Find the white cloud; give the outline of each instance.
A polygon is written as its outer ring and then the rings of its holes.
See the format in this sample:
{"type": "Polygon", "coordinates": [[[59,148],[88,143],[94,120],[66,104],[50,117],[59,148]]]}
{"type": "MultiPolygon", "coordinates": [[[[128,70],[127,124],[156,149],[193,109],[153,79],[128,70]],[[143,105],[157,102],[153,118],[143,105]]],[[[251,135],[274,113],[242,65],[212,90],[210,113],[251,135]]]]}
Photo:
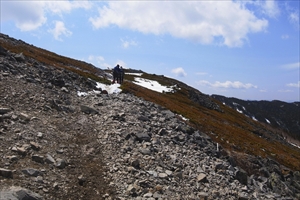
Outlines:
{"type": "Polygon", "coordinates": [[[268,0],[264,1],[259,1],[262,3],[263,13],[270,17],[274,18],[275,17],[279,15],[280,14],[280,10],[276,1],[272,0],[268,0]]]}
{"type": "Polygon", "coordinates": [[[295,28],[299,28],[299,12],[293,12],[289,14],[289,19],[290,23],[294,25],[295,26],[297,27],[295,28]]]}
{"type": "Polygon", "coordinates": [[[122,45],[124,49],[125,47],[125,49],[129,47],[130,46],[137,46],[137,42],[136,42],[133,40],[127,40],[121,39],[122,45]]]}
{"type": "Polygon", "coordinates": [[[183,77],[187,76],[187,74],[184,70],[184,69],[180,67],[178,68],[172,69],[172,73],[176,75],[176,76],[183,77]]]}
{"type": "Polygon", "coordinates": [[[61,15],[64,13],[70,13],[72,10],[81,8],[85,9],[89,9],[92,7],[92,3],[87,1],[88,0],[82,0],[80,1],[45,1],[45,9],[50,12],[53,13],[60,15],[61,15]]]}
{"type": "Polygon", "coordinates": [[[286,35],[282,35],[281,38],[285,40],[289,39],[289,35],[285,34],[286,35]]]}
{"type": "Polygon", "coordinates": [[[290,90],[278,90],[278,92],[285,93],[290,93],[294,91],[290,90]]]}
{"type": "Polygon", "coordinates": [[[110,1],[107,6],[99,8],[99,15],[89,19],[93,26],[98,29],[107,27],[111,25],[116,25],[122,28],[134,30],[147,34],[153,34],[158,35],[169,34],[175,37],[188,39],[205,44],[209,44],[216,43],[233,47],[242,46],[247,39],[247,34],[264,31],[268,25],[268,21],[264,19],[260,19],[254,15],[254,13],[246,8],[243,3],[236,1],[148,1],[110,1]]]}
{"type": "Polygon", "coordinates": [[[37,29],[43,25],[47,22],[47,16],[46,18],[47,13],[56,14],[62,16],[63,13],[70,13],[74,9],[82,8],[87,9],[91,8],[92,3],[85,1],[29,1],[23,0],[21,1],[1,1],[1,7],[0,5],[1,13],[1,21],[13,21],[16,25],[21,31],[32,31],[37,29]]]}
{"type": "Polygon", "coordinates": [[[53,34],[54,38],[57,40],[62,41],[61,37],[60,36],[62,35],[67,36],[67,37],[72,35],[72,32],[67,29],[62,21],[55,21],[55,27],[52,29],[48,30],[49,33],[53,34]]]}
{"type": "Polygon", "coordinates": [[[292,63],[286,64],[281,66],[281,68],[291,70],[296,69],[300,69],[300,62],[295,62],[297,63],[292,63]]]}
{"type": "Polygon", "coordinates": [[[288,19],[291,24],[298,29],[299,29],[300,25],[299,27],[299,11],[298,9],[293,7],[288,4],[288,2],[286,2],[285,5],[286,12],[288,13],[288,19]]]}
{"type": "Polygon", "coordinates": [[[258,87],[252,84],[248,83],[245,84],[239,81],[233,81],[235,82],[229,81],[221,82],[217,81],[214,83],[209,83],[211,82],[204,80],[200,80],[202,81],[197,82],[201,85],[209,86],[215,88],[228,88],[241,89],[245,89],[256,88],[258,87]]]}
{"type": "Polygon", "coordinates": [[[1,21],[9,21],[11,20],[15,22],[17,28],[18,28],[22,31],[31,31],[36,29],[44,24],[47,20],[43,7],[45,3],[38,1],[1,1],[1,21]]]}
{"type": "Polygon", "coordinates": [[[291,83],[287,84],[287,86],[292,87],[300,88],[300,81],[297,82],[299,83],[291,83]]]}

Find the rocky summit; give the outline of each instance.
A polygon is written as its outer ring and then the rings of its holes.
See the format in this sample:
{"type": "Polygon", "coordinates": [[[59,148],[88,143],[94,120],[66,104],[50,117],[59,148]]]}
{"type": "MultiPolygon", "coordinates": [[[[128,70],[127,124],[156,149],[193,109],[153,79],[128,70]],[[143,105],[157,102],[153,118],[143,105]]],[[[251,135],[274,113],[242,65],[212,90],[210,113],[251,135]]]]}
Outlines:
{"type": "Polygon", "coordinates": [[[23,199],[135,199],[235,199],[243,200],[262,199],[292,200],[300,198],[300,173],[286,169],[271,159],[254,157],[249,159],[259,168],[259,173],[249,174],[237,165],[230,155],[225,152],[219,144],[213,142],[206,134],[187,125],[183,118],[159,105],[146,101],[131,94],[120,93],[110,94],[102,94],[100,89],[96,87],[96,82],[69,71],[44,64],[21,54],[14,54],[0,47],[0,158],[0,199],[23,199]],[[77,95],[83,91],[87,95],[77,95]]]}

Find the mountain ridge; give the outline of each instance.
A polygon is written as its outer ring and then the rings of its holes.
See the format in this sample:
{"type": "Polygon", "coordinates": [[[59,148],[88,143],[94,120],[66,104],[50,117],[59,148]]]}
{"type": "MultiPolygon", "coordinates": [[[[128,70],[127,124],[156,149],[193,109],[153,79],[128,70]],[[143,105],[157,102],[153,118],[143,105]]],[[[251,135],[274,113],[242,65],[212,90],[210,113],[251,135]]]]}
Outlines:
{"type": "MultiPolygon", "coordinates": [[[[214,98],[218,100],[224,104],[244,114],[249,117],[259,121],[266,124],[269,124],[275,127],[283,130],[289,134],[287,135],[295,140],[300,140],[300,127],[299,123],[300,117],[300,102],[292,102],[290,103],[282,101],[277,100],[267,101],[263,100],[259,101],[253,101],[247,100],[247,101],[232,97],[229,98],[224,96],[218,95],[210,95],[214,98]]],[[[298,142],[296,144],[300,145],[298,142]]]]}
{"type": "MultiPolygon", "coordinates": [[[[219,166],[212,164],[214,170],[219,173],[238,173],[238,171],[228,171],[227,167],[237,166],[245,170],[253,182],[258,181],[255,177],[262,176],[266,178],[261,183],[268,183],[271,189],[283,195],[282,190],[273,184],[278,174],[287,184],[294,180],[298,185],[296,171],[300,169],[300,151],[285,141],[282,137],[283,131],[273,128],[267,124],[263,124],[252,119],[177,80],[153,74],[142,73],[141,77],[157,81],[164,85],[171,86],[176,84],[178,89],[173,93],[158,93],[132,83],[136,75],[126,74],[124,83],[121,87],[124,95],[107,97],[100,94],[89,97],[79,98],[87,105],[78,105],[79,99],[73,98],[78,90],[85,92],[96,89],[96,81],[110,84],[111,75],[86,63],[77,64],[74,60],[51,53],[1,34],[0,41],[2,59],[1,70],[1,90],[6,89],[1,99],[3,107],[15,102],[13,109],[1,109],[1,120],[6,124],[1,127],[1,139],[6,141],[10,132],[19,143],[15,145],[16,152],[22,153],[23,149],[28,154],[15,163],[13,156],[2,168],[16,166],[40,147],[34,143],[30,144],[31,148],[24,146],[22,137],[28,140],[35,137],[30,132],[25,134],[19,129],[14,129],[12,125],[16,124],[21,126],[35,124],[35,117],[31,120],[24,114],[19,114],[15,111],[27,112],[38,116],[43,113],[48,117],[51,129],[56,130],[62,137],[73,138],[70,142],[71,146],[57,147],[59,151],[53,154],[60,159],[61,148],[71,151],[75,147],[77,142],[85,153],[100,150],[91,140],[89,145],[79,142],[89,140],[80,134],[81,126],[87,128],[93,137],[102,130],[101,124],[107,120],[111,123],[118,121],[119,125],[108,124],[108,127],[116,126],[116,133],[112,132],[102,135],[101,139],[110,138],[125,153],[129,153],[132,157],[142,154],[155,157],[158,149],[163,150],[157,142],[157,137],[166,145],[178,145],[173,151],[177,150],[189,152],[206,150],[206,154],[223,164],[219,166]],[[125,102],[134,102],[133,109],[127,112],[118,111],[118,105],[125,102]],[[139,129],[137,133],[124,134],[124,123],[128,125],[134,123],[139,129]],[[165,130],[157,130],[165,120],[171,118],[176,121],[175,125],[171,125],[165,130]],[[184,120],[177,121],[174,116],[182,116],[188,120],[183,122],[189,126],[175,127],[184,120]],[[126,112],[135,114],[134,109],[138,110],[137,123],[135,118],[126,118],[126,112]],[[65,117],[73,121],[75,115],[80,118],[73,126],[70,122],[62,120],[65,117]],[[98,116],[99,110],[105,110],[103,118],[98,116]],[[16,80],[11,85],[7,85],[10,77],[16,80]],[[68,136],[69,129],[73,130],[75,135],[68,136]],[[218,159],[230,160],[231,165],[218,159]],[[115,105],[114,110],[109,111],[110,105],[115,105]],[[53,56],[45,59],[44,54],[53,56]],[[138,153],[132,145],[137,145],[138,153]],[[21,88],[15,87],[19,84],[23,84],[21,88]],[[143,100],[135,100],[135,97],[142,98],[143,100]],[[41,90],[41,94],[32,92],[41,90]],[[144,131],[148,134],[138,134],[144,131]],[[143,141],[140,145],[137,141],[143,141]],[[140,108],[141,104],[146,107],[140,108]],[[10,89],[15,92],[10,93],[10,89]],[[40,88],[30,90],[36,87],[40,88]],[[27,108],[27,104],[31,106],[27,108]]],[[[125,164],[130,168],[130,173],[138,173],[144,176],[140,168],[147,167],[142,164],[145,156],[125,164]]],[[[146,187],[149,183],[141,181],[138,188],[135,184],[127,185],[130,195],[140,195],[140,187],[146,187]]],[[[168,171],[162,172],[161,176],[172,178],[176,171],[173,164],[169,163],[168,171]]],[[[118,171],[119,163],[110,154],[110,172],[118,171]]],[[[213,184],[214,179],[199,170],[199,180],[213,184]],[[201,176],[206,175],[206,179],[201,176]]],[[[239,180],[250,187],[248,194],[254,195],[252,188],[257,187],[239,180]]],[[[79,184],[85,184],[84,177],[78,176],[79,184]]],[[[67,163],[67,169],[77,166],[73,162],[67,163]]],[[[53,190],[45,186],[44,193],[53,190]]],[[[1,174],[12,173],[1,169],[1,174]]],[[[208,163],[215,161],[207,160],[206,167],[210,168],[208,163]]],[[[270,189],[262,188],[262,194],[270,189]]],[[[165,164],[160,161],[161,167],[166,168],[165,164]]],[[[208,192],[202,196],[214,195],[208,192]]],[[[98,169],[93,164],[90,169],[98,169]]],[[[33,159],[44,160],[38,156],[33,159]]],[[[48,124],[47,120],[42,120],[44,124],[48,124]]],[[[10,181],[1,179],[2,183],[10,181]]],[[[180,160],[185,158],[181,153],[180,160]]],[[[65,152],[64,156],[72,156],[65,152]]],[[[295,188],[294,196],[298,194],[295,188]]],[[[197,158],[190,155],[192,160],[197,158]]],[[[56,188],[63,187],[56,184],[56,188]]],[[[38,143],[43,141],[37,138],[38,143]]],[[[101,141],[110,144],[107,140],[101,141]]],[[[12,140],[7,140],[9,145],[12,140]]],[[[239,171],[244,176],[245,172],[239,171]]],[[[39,122],[35,126],[40,127],[39,122]]],[[[57,136],[50,134],[52,138],[57,136]]],[[[109,189],[105,189],[110,195],[109,189]]],[[[163,195],[159,191],[157,195],[163,195]]],[[[52,182],[48,180],[42,182],[52,182]]],[[[49,173],[53,170],[49,169],[49,173]]]]}

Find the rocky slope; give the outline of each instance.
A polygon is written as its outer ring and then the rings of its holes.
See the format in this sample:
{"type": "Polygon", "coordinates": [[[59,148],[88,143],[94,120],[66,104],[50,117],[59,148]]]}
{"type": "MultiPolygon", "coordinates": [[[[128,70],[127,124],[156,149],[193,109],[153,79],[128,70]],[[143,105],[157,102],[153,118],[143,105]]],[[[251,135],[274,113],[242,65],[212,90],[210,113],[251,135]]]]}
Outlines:
{"type": "Polygon", "coordinates": [[[230,98],[219,95],[212,95],[212,97],[220,101],[226,105],[230,107],[247,116],[263,123],[272,125],[272,126],[283,130],[287,133],[286,137],[292,142],[298,144],[300,147],[300,102],[289,103],[276,100],[272,101],[247,101],[235,98],[230,98]]]}
{"type": "Polygon", "coordinates": [[[236,165],[235,159],[200,130],[191,127],[179,116],[161,106],[142,99],[130,94],[101,94],[94,81],[69,71],[45,64],[21,54],[13,54],[0,47],[0,139],[1,143],[0,154],[0,199],[189,199],[298,199],[300,195],[300,172],[290,170],[271,159],[255,157],[246,158],[257,167],[259,173],[249,174],[236,165]],[[78,92],[90,92],[85,96],[77,96],[78,92]]]}

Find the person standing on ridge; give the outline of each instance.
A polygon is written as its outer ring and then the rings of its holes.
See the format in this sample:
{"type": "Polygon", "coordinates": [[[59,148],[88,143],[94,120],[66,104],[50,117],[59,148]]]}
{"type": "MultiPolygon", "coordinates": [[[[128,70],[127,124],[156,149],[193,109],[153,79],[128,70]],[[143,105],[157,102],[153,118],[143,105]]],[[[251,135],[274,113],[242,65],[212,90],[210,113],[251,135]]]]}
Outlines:
{"type": "Polygon", "coordinates": [[[120,67],[118,63],[117,66],[114,67],[113,72],[113,83],[112,81],[113,85],[117,79],[117,83],[119,83],[119,81],[120,67]]]}
{"type": "Polygon", "coordinates": [[[121,65],[120,70],[120,84],[122,84],[124,79],[124,75],[125,73],[123,68],[121,65]]]}

